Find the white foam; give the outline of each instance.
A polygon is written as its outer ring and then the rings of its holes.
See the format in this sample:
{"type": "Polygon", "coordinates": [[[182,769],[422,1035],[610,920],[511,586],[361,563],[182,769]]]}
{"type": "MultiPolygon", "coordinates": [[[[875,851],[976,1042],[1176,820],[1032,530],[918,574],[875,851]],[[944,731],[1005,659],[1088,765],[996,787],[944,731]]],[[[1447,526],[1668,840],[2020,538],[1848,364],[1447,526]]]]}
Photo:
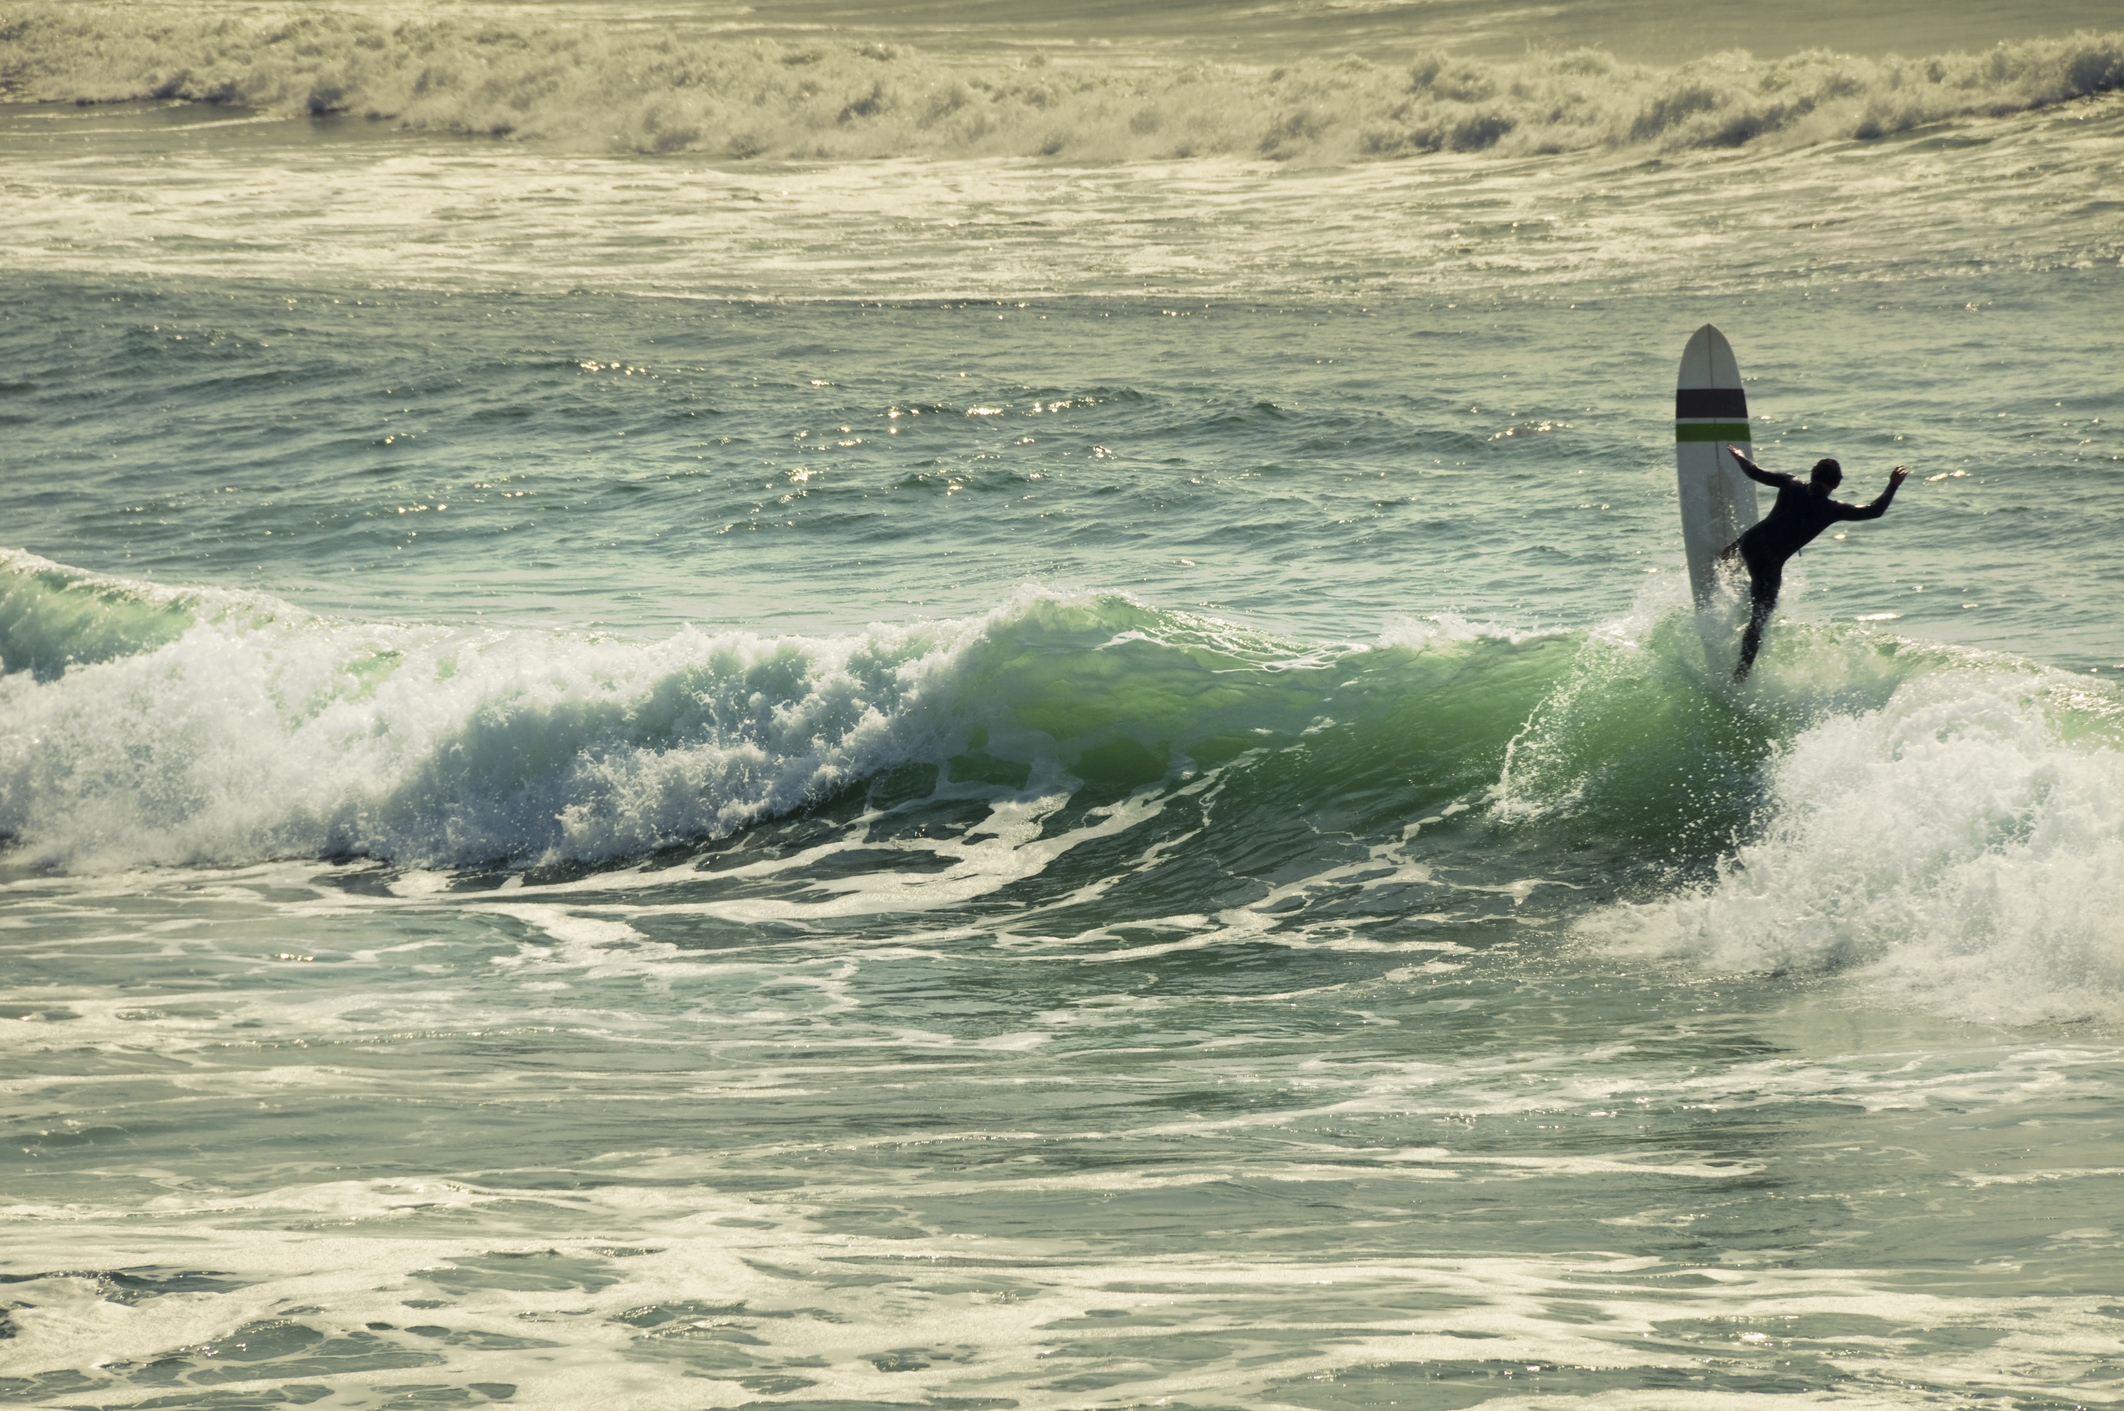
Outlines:
{"type": "MultiPolygon", "coordinates": [[[[393,1215],[421,1183],[350,1183],[264,1193],[242,1211],[163,1212],[152,1229],[108,1211],[23,1228],[18,1247],[30,1267],[75,1268],[85,1245],[116,1265],[213,1267],[233,1286],[214,1293],[171,1293],[126,1305],[100,1300],[86,1279],[63,1274],[15,1289],[35,1304],[16,1313],[21,1333],[4,1351],[9,1371],[107,1367],[115,1375],[175,1350],[206,1366],[238,1327],[285,1318],[343,1337],[382,1325],[371,1345],[435,1353],[431,1368],[324,1373],[348,1396],[403,1390],[406,1382],[508,1381],[517,1406],[646,1408],[704,1395],[696,1361],[653,1356],[658,1336],[621,1317],[662,1303],[696,1310],[663,1327],[682,1336],[732,1332],[742,1355],[708,1372],[801,1368],[809,1397],[889,1402],[1007,1390],[1052,1405],[1059,1377],[1103,1372],[1136,1400],[1272,1404],[1293,1386],[1415,1363],[1478,1364],[1498,1376],[1491,1405],[1548,1404],[1532,1378],[1521,1401],[1501,1374],[1597,1368],[1620,1374],[1709,1360],[1733,1369],[1774,1367],[1793,1318],[1888,1320],[1897,1328],[2011,1328],[2015,1366],[1978,1359],[1925,1369],[1932,1385],[2041,1392],[2105,1326],[2097,1296],[1984,1297],[1897,1285],[1872,1270],[1737,1260],[1693,1267],[1690,1287],[1663,1286],[1675,1265],[1597,1250],[1524,1256],[1394,1254],[1324,1261],[1278,1248],[1258,1256],[1126,1252],[1114,1241],[940,1234],[888,1239],[810,1230],[821,1204],[852,1193],[810,1190],[805,1202],[721,1197],[706,1189],[435,1192],[452,1223],[536,1201],[546,1228],[529,1248],[495,1230],[426,1232],[393,1215]],[[474,1271],[497,1250],[566,1261],[598,1278],[546,1289],[483,1284],[474,1271]],[[1724,1329],[1699,1342],[1666,1329],[1677,1317],[1724,1329]],[[940,1349],[895,1368],[873,1360],[886,1348],[940,1349]],[[464,1336],[446,1342],[405,1327],[432,1323],[464,1336]],[[613,1234],[642,1245],[614,1258],[613,1234]],[[312,1211],[346,1223],[311,1228],[312,1211]],[[1593,1315],[1559,1319],[1558,1304],[1593,1315]]],[[[1912,1375],[1898,1343],[1861,1333],[1838,1338],[1837,1367],[1863,1366],[1897,1394],[1875,1399],[1864,1386],[1837,1391],[1844,1405],[1901,1405],[1912,1375]]],[[[1626,1392],[1572,1396],[1572,1405],[1745,1406],[1760,1400],[1696,1390],[1670,1398],[1634,1385],[1626,1392]]],[[[1113,1173],[1054,1186],[1068,1195],[1177,1187],[1113,1173]]],[[[737,1399],[728,1382],[709,1382],[710,1398],[737,1399]]]]}
{"type": "MultiPolygon", "coordinates": [[[[291,610],[269,621],[201,620],[160,649],[70,668],[56,681],[17,672],[0,680],[0,828],[20,839],[26,861],[81,870],[137,865],[242,864],[264,857],[366,852],[433,867],[487,860],[596,859],[647,852],[668,841],[717,836],[797,806],[934,746],[945,728],[960,657],[1023,604],[1014,599],[986,621],[890,628],[834,639],[773,638],[688,628],[658,643],[322,621],[291,610]]],[[[401,893],[438,885],[411,874],[395,883],[401,893]]]]}
{"type": "Polygon", "coordinates": [[[1646,145],[1670,149],[1876,136],[1960,116],[2016,111],[2124,85],[2124,35],[2019,42],[1981,53],[1871,59],[1812,50],[1768,63],[1727,52],[1672,70],[1624,63],[1601,51],[1535,52],[1516,62],[1489,64],[1431,53],[1379,65],[1358,57],[1292,60],[1272,68],[1209,63],[1031,63],[1010,55],[943,55],[840,37],[795,47],[660,24],[651,29],[447,11],[409,21],[312,10],[25,5],[10,36],[9,96],[80,101],[179,97],[290,114],[348,113],[431,131],[543,140],[579,149],[804,159],[1062,155],[1074,161],[1190,158],[1216,154],[1332,162],[1432,152],[1537,154],[1646,145]]]}
{"type": "MultiPolygon", "coordinates": [[[[679,298],[930,298],[1167,291],[1246,297],[1301,288],[1341,296],[1360,269],[1368,294],[1505,287],[1682,287],[1697,297],[1783,284],[1797,267],[1834,281],[1930,277],[1949,265],[2055,267],[2117,258],[2105,198],[2114,187],[2124,94],[2070,108],[1994,119],[1948,154],[1930,129],[1868,143],[1730,152],[1718,147],[1620,163],[1610,148],[1514,155],[1505,148],[1325,167],[1349,124],[1322,128],[1322,149],[1287,164],[1245,151],[1104,164],[1086,151],[1061,173],[1049,159],[951,150],[823,163],[810,151],[787,163],[596,156],[435,135],[316,145],[302,120],[227,143],[175,139],[144,162],[138,143],[156,141],[151,125],[125,139],[8,152],[9,233],[0,268],[119,277],[285,280],[298,285],[625,291],[679,298]],[[1793,207],[1816,211],[1863,173],[1863,190],[1819,227],[1788,219],[1793,207]],[[1175,237],[1116,248],[1110,232],[1148,223],[1175,237]],[[2044,203],[2020,199],[2030,166],[2043,171],[2044,203]],[[878,228],[907,228],[920,238],[879,243],[878,228]],[[1707,201],[1722,212],[1712,228],[1701,219],[1707,201]]],[[[1236,101],[1234,123],[1261,119],[1259,94],[1236,101]]]]}
{"type": "Polygon", "coordinates": [[[1768,812],[1753,836],[1721,862],[1714,882],[1650,902],[1614,906],[1580,924],[1582,933],[1607,946],[1690,958],[1721,970],[1849,972],[1878,993],[1955,1017],[2013,1022],[2124,1014],[2124,955],[2117,918],[2124,913],[2124,765],[2114,701],[2058,676],[1973,665],[1916,674],[1881,709],[1831,716],[1798,733],[1768,766],[1768,812]]]}

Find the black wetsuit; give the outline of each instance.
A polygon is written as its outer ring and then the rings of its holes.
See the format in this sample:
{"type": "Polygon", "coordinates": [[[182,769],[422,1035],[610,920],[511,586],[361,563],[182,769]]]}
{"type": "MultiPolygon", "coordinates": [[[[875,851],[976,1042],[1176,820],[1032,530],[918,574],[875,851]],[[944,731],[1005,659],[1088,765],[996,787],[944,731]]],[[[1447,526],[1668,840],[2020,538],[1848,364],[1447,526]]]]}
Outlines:
{"type": "Polygon", "coordinates": [[[1893,482],[1875,501],[1859,507],[1815,493],[1808,482],[1790,474],[1768,471],[1744,462],[1740,467],[1751,479],[1779,490],[1770,513],[1742,534],[1725,552],[1738,552],[1750,572],[1753,609],[1744,637],[1737,675],[1746,675],[1759,649],[1761,636],[1773,612],[1785,562],[1835,522],[1878,518],[1886,512],[1898,486],[1893,482]]]}

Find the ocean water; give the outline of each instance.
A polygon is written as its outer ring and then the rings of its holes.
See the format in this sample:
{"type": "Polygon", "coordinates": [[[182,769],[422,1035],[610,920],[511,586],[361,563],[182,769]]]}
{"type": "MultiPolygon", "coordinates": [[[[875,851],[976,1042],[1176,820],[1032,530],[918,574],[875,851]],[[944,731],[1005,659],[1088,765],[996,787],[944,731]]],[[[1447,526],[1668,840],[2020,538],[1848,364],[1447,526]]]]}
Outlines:
{"type": "Polygon", "coordinates": [[[1661,11],[1626,0],[1503,11],[1472,5],[535,4],[257,5],[0,6],[0,1402],[37,1407],[1316,1408],[2080,1407],[2124,1404],[2124,491],[2124,36],[2114,4],[1661,11]],[[1843,460],[1853,500],[1912,467],[1892,512],[1806,550],[1750,682],[1730,681],[1743,602],[1691,605],[1676,520],[1669,389],[1687,336],[1712,321],[1735,346],[1764,464],[1843,460]]]}

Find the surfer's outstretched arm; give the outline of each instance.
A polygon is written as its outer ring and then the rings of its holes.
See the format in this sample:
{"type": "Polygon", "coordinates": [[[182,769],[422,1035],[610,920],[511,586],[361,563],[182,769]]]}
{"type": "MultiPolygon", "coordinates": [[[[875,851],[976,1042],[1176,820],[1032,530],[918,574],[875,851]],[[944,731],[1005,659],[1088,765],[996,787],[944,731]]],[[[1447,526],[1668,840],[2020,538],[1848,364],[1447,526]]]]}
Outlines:
{"type": "Polygon", "coordinates": [[[1841,517],[1851,519],[1872,519],[1881,517],[1887,510],[1897,490],[1910,473],[1905,467],[1898,465],[1892,470],[1887,487],[1875,500],[1864,506],[1844,507],[1849,511],[1841,517]]]}
{"type": "Polygon", "coordinates": [[[1760,483],[1781,488],[1802,483],[1796,477],[1785,473],[1768,471],[1755,464],[1735,446],[1728,444],[1726,449],[1747,476],[1760,483]]]}

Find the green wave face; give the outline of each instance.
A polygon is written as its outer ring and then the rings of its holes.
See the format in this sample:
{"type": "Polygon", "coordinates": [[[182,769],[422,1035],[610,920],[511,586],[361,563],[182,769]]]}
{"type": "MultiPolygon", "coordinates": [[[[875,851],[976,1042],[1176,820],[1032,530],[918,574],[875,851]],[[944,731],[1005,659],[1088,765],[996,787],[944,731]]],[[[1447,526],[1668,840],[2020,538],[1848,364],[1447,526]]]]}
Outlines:
{"type": "Polygon", "coordinates": [[[1051,752],[1071,774],[1102,789],[1130,788],[1257,753],[1298,752],[1363,788],[1384,762],[1420,790],[1463,790],[1501,750],[1568,653],[1566,639],[1441,641],[1421,647],[1322,646],[1255,634],[1189,615],[1156,612],[1115,597],[1087,603],[1035,602],[1023,615],[999,622],[968,656],[960,700],[983,733],[983,749],[1030,764],[1051,752]]]}

